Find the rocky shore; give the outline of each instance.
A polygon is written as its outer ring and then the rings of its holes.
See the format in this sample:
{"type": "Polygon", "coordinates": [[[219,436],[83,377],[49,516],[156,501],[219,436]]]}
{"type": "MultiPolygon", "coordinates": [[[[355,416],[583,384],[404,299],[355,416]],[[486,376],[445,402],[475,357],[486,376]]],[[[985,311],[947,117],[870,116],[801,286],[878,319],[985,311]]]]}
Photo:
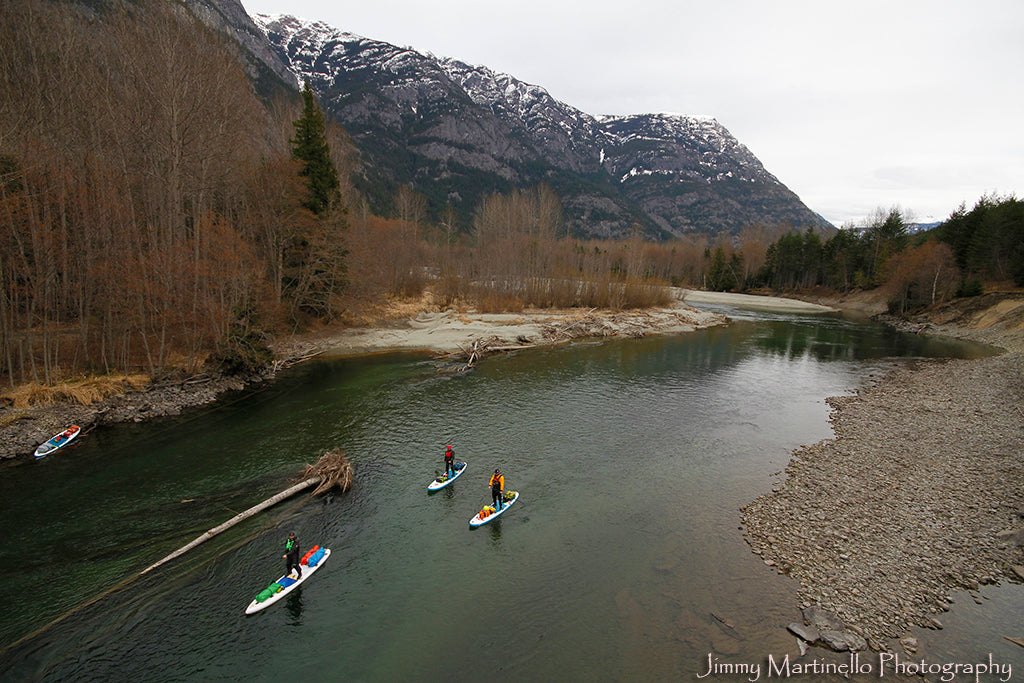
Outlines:
{"type": "MultiPolygon", "coordinates": [[[[927,360],[896,370],[854,395],[830,398],[834,438],[796,450],[785,472],[785,479],[741,511],[747,541],[764,562],[797,581],[802,610],[821,609],[835,615],[849,633],[862,637],[873,650],[884,651],[900,646],[911,654],[917,647],[911,628],[942,629],[942,614],[950,608],[950,594],[957,589],[976,591],[982,584],[1024,580],[1024,379],[1023,326],[1013,320],[1015,308],[999,302],[1012,321],[996,336],[991,323],[978,328],[984,312],[954,322],[951,316],[939,325],[924,323],[929,331],[1000,344],[1011,353],[975,360],[927,360]]],[[[1018,307],[1024,310],[1024,297],[1017,297],[1018,307]]]]}
{"type": "Polygon", "coordinates": [[[249,384],[260,382],[269,377],[270,373],[246,378],[203,375],[184,380],[156,383],[141,391],[130,391],[90,405],[82,405],[65,403],[16,411],[9,407],[0,407],[0,460],[30,455],[39,444],[73,424],[81,426],[84,433],[97,426],[127,422],[140,422],[160,417],[178,415],[185,409],[211,403],[229,391],[242,389],[249,384]]]}

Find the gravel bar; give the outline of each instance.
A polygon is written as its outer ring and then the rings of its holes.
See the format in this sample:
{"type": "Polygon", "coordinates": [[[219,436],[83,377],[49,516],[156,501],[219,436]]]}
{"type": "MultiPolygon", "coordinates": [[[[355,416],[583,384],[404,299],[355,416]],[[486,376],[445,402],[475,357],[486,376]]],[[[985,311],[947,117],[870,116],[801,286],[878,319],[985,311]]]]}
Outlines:
{"type": "Polygon", "coordinates": [[[980,585],[1024,578],[1024,484],[1024,354],[1014,353],[974,360],[925,360],[897,369],[853,395],[829,398],[835,437],[794,451],[783,482],[742,509],[746,540],[764,562],[796,580],[803,609],[814,605],[832,612],[877,651],[888,651],[892,639],[908,636],[911,627],[941,628],[940,614],[949,609],[951,592],[956,589],[976,590],[980,585]]]}

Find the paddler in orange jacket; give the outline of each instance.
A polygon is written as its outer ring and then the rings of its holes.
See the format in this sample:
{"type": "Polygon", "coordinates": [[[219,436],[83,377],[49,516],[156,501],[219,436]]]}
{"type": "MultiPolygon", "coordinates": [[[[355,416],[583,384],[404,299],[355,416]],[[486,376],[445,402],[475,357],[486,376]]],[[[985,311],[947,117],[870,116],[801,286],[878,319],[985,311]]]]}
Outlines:
{"type": "Polygon", "coordinates": [[[490,480],[489,484],[491,488],[492,498],[494,503],[495,511],[501,510],[504,484],[504,479],[500,472],[500,469],[496,469],[490,480]]]}

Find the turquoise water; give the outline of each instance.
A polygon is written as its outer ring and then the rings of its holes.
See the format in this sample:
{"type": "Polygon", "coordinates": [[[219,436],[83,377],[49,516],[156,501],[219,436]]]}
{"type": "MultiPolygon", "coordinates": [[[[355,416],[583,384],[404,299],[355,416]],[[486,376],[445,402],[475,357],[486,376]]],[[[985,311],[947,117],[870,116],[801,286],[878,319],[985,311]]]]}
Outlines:
{"type": "MultiPolygon", "coordinates": [[[[295,368],[262,390],[240,393],[179,418],[93,431],[60,455],[4,468],[0,486],[6,542],[0,549],[0,590],[15,598],[0,628],[0,647],[43,629],[0,654],[0,676],[14,680],[276,680],[286,677],[371,681],[466,679],[499,675],[509,680],[692,680],[708,669],[709,654],[723,662],[758,661],[770,653],[797,652],[783,626],[798,618],[795,587],[752,555],[739,530],[739,507],[772,488],[794,447],[829,437],[827,397],[849,392],[904,358],[984,354],[976,347],[906,335],[837,316],[803,316],[729,310],[733,324],[688,335],[574,345],[489,359],[468,375],[440,375],[430,358],[411,354],[317,360],[295,368]],[[179,560],[84,605],[194,537],[287,486],[320,452],[340,447],[356,467],[356,484],[349,493],[290,500],[214,539],[179,560]],[[283,571],[283,538],[293,529],[304,546],[328,545],[333,555],[314,578],[273,607],[250,617],[242,613],[252,596],[283,571]],[[470,531],[468,521],[490,498],[486,480],[496,466],[522,498],[493,524],[470,531]],[[425,492],[449,442],[469,469],[456,483],[433,496],[425,492]]],[[[975,613],[955,608],[946,631],[920,636],[937,656],[1018,655],[976,635],[980,622],[999,623],[1000,608],[975,613]]],[[[1021,592],[1010,586],[992,602],[1012,605],[1021,592]]]]}

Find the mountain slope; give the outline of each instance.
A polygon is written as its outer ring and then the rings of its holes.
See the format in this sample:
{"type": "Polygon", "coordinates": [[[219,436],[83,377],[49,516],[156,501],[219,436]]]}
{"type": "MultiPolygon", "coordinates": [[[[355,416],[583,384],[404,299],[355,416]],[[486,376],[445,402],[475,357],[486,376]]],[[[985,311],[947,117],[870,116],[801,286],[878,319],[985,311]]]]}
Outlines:
{"type": "Polygon", "coordinates": [[[294,82],[294,74],[287,63],[280,60],[272,46],[268,44],[263,33],[250,18],[239,0],[186,0],[186,4],[197,18],[209,27],[226,34],[242,47],[242,59],[252,80],[256,85],[257,91],[264,95],[268,95],[282,86],[291,86],[294,82]]]}
{"type": "Polygon", "coordinates": [[[734,234],[752,223],[829,227],[762,166],[755,156],[713,119],[662,114],[649,114],[621,117],[595,117],[552,98],[545,89],[488,69],[395,46],[289,16],[254,17],[282,60],[317,92],[326,111],[344,125],[363,153],[366,164],[363,186],[380,211],[397,186],[408,182],[427,195],[435,212],[449,204],[467,220],[481,197],[546,182],[563,198],[570,231],[581,236],[623,236],[637,222],[648,235],[659,238],[695,232],[734,234]]]}

